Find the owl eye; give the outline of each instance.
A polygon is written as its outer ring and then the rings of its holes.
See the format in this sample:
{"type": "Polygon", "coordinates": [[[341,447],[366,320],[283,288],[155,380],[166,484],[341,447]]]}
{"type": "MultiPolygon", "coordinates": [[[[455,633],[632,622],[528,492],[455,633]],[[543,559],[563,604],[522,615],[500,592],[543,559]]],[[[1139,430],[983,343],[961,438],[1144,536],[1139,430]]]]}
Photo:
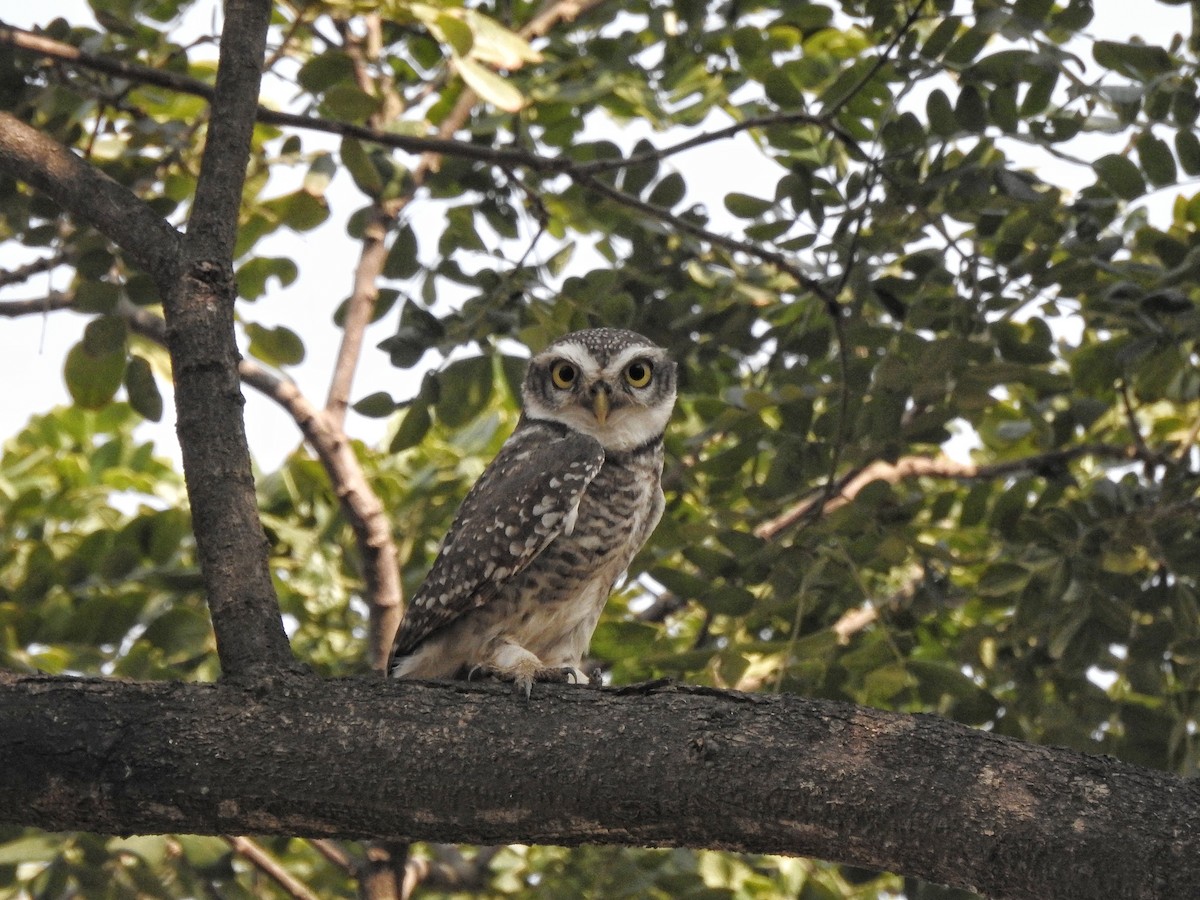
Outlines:
{"type": "Polygon", "coordinates": [[[554,384],[557,388],[564,389],[570,388],[577,378],[577,368],[572,364],[564,360],[559,360],[554,363],[551,368],[551,377],[554,384]]]}
{"type": "Polygon", "coordinates": [[[652,364],[647,360],[639,359],[630,363],[625,370],[625,378],[628,384],[635,388],[641,388],[646,386],[650,383],[653,372],[652,364]]]}

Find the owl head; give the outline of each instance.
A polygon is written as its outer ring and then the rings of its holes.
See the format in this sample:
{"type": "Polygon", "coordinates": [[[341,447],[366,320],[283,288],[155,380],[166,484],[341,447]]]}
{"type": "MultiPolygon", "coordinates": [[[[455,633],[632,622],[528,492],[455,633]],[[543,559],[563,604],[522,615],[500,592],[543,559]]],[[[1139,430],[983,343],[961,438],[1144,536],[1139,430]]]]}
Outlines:
{"type": "Polygon", "coordinates": [[[558,339],[531,359],[522,389],[524,413],[529,419],[554,421],[594,438],[608,451],[628,451],[661,438],[671,414],[676,396],[676,365],[662,349],[640,334],[622,329],[600,328],[570,333],[558,339]]]}

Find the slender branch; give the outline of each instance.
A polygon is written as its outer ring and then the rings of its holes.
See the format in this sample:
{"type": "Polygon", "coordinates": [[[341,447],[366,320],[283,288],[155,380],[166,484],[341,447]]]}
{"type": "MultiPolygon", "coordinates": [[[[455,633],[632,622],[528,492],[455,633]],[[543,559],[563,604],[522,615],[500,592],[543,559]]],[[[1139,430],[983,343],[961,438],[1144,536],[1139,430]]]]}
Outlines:
{"type": "Polygon", "coordinates": [[[803,500],[779,515],[758,525],[754,530],[755,536],[771,541],[783,531],[806,517],[826,514],[850,503],[864,487],[877,480],[892,484],[919,477],[931,477],[949,479],[985,479],[1003,477],[1029,471],[1053,470],[1079,458],[1089,456],[1116,461],[1130,461],[1141,459],[1160,461],[1158,455],[1133,447],[1099,444],[1086,444],[987,465],[959,462],[940,455],[936,457],[912,456],[902,457],[894,463],[875,461],[845,476],[830,497],[823,489],[817,496],[803,500]]]}
{"type": "MultiPolygon", "coordinates": [[[[342,326],[342,337],[325,406],[325,413],[331,425],[342,429],[349,404],[353,380],[360,358],[366,329],[373,317],[378,296],[377,283],[382,274],[387,255],[386,237],[395,219],[395,213],[388,207],[396,205],[378,202],[373,203],[371,219],[365,227],[359,261],[355,269],[352,291],[346,306],[346,313],[342,326]]],[[[382,130],[401,106],[394,86],[388,78],[372,79],[367,65],[379,52],[381,24],[377,13],[365,16],[367,31],[366,41],[354,39],[346,27],[341,28],[354,69],[354,75],[361,91],[384,98],[380,109],[369,118],[368,125],[377,130],[382,130]]]]}
{"type": "MultiPolygon", "coordinates": [[[[564,156],[546,157],[515,148],[498,148],[454,140],[448,136],[462,127],[478,99],[470,90],[463,92],[455,108],[440,127],[438,137],[415,137],[384,132],[370,127],[257,108],[258,120],[263,123],[298,127],[352,137],[387,147],[424,154],[414,173],[414,181],[419,187],[428,171],[435,169],[441,156],[449,155],[507,167],[523,167],[546,174],[564,174],[584,186],[620,204],[656,218],[709,243],[774,265],[824,301],[832,316],[836,316],[836,301],[820,283],[806,274],[783,255],[748,242],[720,235],[614,188],[590,175],[586,164],[579,164],[564,156]]],[[[554,23],[570,19],[599,5],[598,0],[583,2],[571,0],[554,6],[520,31],[524,37],[537,36],[554,23]]],[[[172,75],[170,87],[207,98],[211,98],[211,88],[201,82],[172,75]]],[[[765,117],[750,125],[737,124],[710,134],[706,140],[719,140],[747,127],[758,127],[770,124],[770,119],[765,117]]],[[[7,42],[19,47],[25,46],[27,32],[10,28],[0,30],[0,43],[7,42]]],[[[62,45],[64,57],[82,64],[91,64],[91,58],[69,45],[62,45]]],[[[394,201],[387,211],[395,215],[407,201],[394,201]]],[[[705,141],[702,135],[685,142],[689,149],[705,141]]],[[[798,114],[786,114],[777,118],[782,123],[795,120],[798,114]]],[[[147,75],[147,83],[163,83],[156,75],[147,75]]],[[[624,165],[636,164],[641,155],[623,161],[624,165]]],[[[44,40],[37,45],[37,52],[47,53],[44,40]]],[[[667,153],[678,152],[678,148],[668,148],[667,153]]]]}
{"type": "Polygon", "coordinates": [[[180,236],[174,228],[126,188],[85,162],[65,147],[8,113],[0,110],[0,169],[47,196],[69,213],[92,226],[118,245],[133,262],[156,279],[161,288],[173,280],[179,260],[180,236]]]}
{"type": "Polygon", "coordinates": [[[797,124],[809,124],[820,128],[836,136],[840,142],[861,155],[865,155],[855,138],[825,115],[818,116],[805,112],[791,112],[747,118],[717,130],[703,132],[688,139],[667,147],[648,150],[619,159],[600,159],[573,165],[573,171],[592,174],[659,161],[694,148],[730,138],[748,130],[797,124]]]}
{"type": "Polygon", "coordinates": [[[263,847],[251,838],[240,836],[226,836],[225,839],[237,853],[257,868],[278,885],[295,900],[321,900],[318,896],[310,891],[306,885],[290,873],[286,867],[263,847]]]}
{"type": "Polygon", "coordinates": [[[67,263],[65,255],[61,253],[48,257],[44,257],[6,271],[0,271],[0,288],[22,283],[39,274],[47,272],[67,263]]]}
{"type": "Polygon", "coordinates": [[[750,242],[719,234],[679,216],[664,208],[649,203],[616,188],[597,178],[568,169],[565,173],[583,187],[627,207],[640,211],[646,215],[671,225],[678,230],[698,238],[712,245],[735,252],[739,252],[773,265],[780,271],[788,275],[802,287],[822,300],[832,318],[840,318],[840,308],[835,298],[821,282],[806,273],[784,255],[761,247],[750,242]]]}
{"type": "Polygon", "coordinates": [[[349,855],[333,840],[317,838],[309,841],[310,845],[329,862],[351,875],[355,873],[355,864],[349,855]]]}
{"type": "MultiPolygon", "coordinates": [[[[253,111],[254,120],[263,124],[298,128],[349,137],[416,154],[433,152],[486,162],[502,162],[510,165],[537,167],[544,171],[558,170],[570,165],[570,160],[555,161],[513,148],[494,148],[451,139],[386,133],[363,125],[279,111],[259,105],[253,111]]],[[[160,69],[128,63],[84,51],[72,45],[48,39],[34,33],[0,23],[0,43],[44,56],[68,61],[77,66],[213,101],[215,88],[206,82],[160,69]]]]}
{"type": "Polygon", "coordinates": [[[58,292],[52,292],[45,297],[31,299],[0,302],[0,317],[13,318],[29,315],[33,315],[71,308],[74,301],[71,295],[58,292]]]}
{"type": "Polygon", "coordinates": [[[200,563],[223,673],[233,675],[292,665],[292,658],[269,569],[266,540],[259,517],[243,417],[234,326],[235,291],[232,264],[241,195],[248,160],[270,9],[268,0],[228,0],[210,121],[192,210],[182,248],[181,274],[166,293],[163,305],[175,387],[177,426],[200,563]]]}

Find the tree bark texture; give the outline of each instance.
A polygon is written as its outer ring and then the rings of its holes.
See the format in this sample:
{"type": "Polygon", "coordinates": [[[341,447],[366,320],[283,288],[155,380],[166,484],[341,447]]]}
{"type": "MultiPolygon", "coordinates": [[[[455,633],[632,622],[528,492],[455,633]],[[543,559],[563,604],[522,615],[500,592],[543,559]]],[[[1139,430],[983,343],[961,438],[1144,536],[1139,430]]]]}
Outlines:
{"type": "Polygon", "coordinates": [[[674,845],[811,856],[922,877],[1003,898],[1090,900],[1099,897],[1173,900],[1200,897],[1200,784],[1075,751],[1031,745],[926,716],[906,716],[830,702],[662,685],[612,689],[539,685],[528,702],[501,685],[396,683],[369,679],[330,681],[292,675],[266,681],[216,684],[136,683],[7,676],[0,684],[0,823],[105,832],[254,833],[479,843],[674,845]]]}
{"type": "Polygon", "coordinates": [[[235,289],[232,262],[243,185],[250,149],[270,7],[268,0],[228,0],[213,103],[195,199],[183,242],[179,278],[166,292],[163,305],[174,380],[178,432],[201,569],[204,576],[222,670],[229,675],[288,664],[292,659],[268,565],[267,541],[260,522],[245,430],[234,322],[235,289]]]}

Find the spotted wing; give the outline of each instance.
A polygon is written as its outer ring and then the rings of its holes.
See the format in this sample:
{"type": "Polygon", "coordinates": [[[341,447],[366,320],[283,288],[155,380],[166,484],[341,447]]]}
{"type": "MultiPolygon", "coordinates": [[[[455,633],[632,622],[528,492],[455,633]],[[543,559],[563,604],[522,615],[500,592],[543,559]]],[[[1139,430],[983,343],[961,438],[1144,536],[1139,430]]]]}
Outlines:
{"type": "Polygon", "coordinates": [[[465,613],[489,602],[503,585],[523,571],[554,538],[571,527],[582,495],[603,465],[604,453],[599,443],[586,435],[564,431],[536,422],[520,425],[466,496],[424,583],[411,599],[394,644],[392,660],[410,654],[425,638],[465,613]]]}

